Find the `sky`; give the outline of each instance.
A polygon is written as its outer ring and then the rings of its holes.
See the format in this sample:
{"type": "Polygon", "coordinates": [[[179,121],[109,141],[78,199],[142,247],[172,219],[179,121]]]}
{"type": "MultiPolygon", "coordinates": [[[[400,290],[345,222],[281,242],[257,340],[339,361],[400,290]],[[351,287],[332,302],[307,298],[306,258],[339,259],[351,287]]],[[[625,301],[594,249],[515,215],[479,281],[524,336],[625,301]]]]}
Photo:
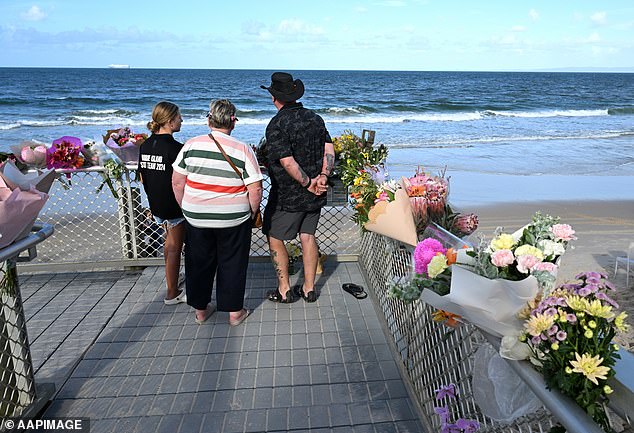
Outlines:
{"type": "Polygon", "coordinates": [[[453,1],[449,0],[313,0],[241,1],[183,0],[170,2],[135,0],[44,0],[38,1],[0,0],[0,67],[106,67],[111,64],[126,64],[134,68],[274,69],[297,70],[377,70],[468,71],[596,70],[634,71],[634,0],[453,1]]]}

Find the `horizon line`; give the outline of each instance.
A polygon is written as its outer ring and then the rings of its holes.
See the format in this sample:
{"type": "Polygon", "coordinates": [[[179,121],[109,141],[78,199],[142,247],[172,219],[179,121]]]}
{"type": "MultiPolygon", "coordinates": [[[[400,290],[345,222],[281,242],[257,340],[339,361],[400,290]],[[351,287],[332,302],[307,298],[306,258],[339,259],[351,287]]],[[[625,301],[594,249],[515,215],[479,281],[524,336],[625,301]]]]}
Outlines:
{"type": "Polygon", "coordinates": [[[124,68],[114,68],[110,65],[100,66],[0,66],[0,69],[103,69],[124,71],[129,70],[220,70],[247,71],[277,71],[281,70],[292,71],[316,71],[351,72],[447,72],[454,73],[458,72],[471,73],[538,73],[542,72],[583,73],[634,73],[634,66],[628,67],[566,67],[527,69],[473,70],[440,70],[430,69],[426,70],[404,69],[396,69],[392,70],[386,69],[305,69],[283,68],[269,69],[271,68],[222,68],[188,67],[136,67],[129,65],[124,68]]]}

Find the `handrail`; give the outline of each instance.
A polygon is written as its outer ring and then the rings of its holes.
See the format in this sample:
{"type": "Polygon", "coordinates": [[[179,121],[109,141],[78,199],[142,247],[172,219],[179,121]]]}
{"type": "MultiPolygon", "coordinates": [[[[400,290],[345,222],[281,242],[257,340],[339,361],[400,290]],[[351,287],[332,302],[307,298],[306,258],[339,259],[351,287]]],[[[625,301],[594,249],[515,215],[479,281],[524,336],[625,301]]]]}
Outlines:
{"type": "Polygon", "coordinates": [[[54,231],[54,226],[50,224],[36,223],[31,230],[36,232],[34,232],[22,239],[18,240],[4,248],[0,249],[0,262],[16,257],[22,252],[29,249],[52,235],[54,231]]]}

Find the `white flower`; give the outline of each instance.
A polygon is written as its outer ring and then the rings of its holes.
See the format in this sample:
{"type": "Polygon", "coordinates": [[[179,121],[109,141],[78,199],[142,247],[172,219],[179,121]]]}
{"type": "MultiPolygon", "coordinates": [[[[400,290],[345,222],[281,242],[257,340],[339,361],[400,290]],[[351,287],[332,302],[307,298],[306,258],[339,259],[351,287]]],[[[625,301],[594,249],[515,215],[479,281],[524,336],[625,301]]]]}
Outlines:
{"type": "Polygon", "coordinates": [[[550,240],[542,240],[538,242],[538,246],[543,252],[545,257],[553,257],[562,255],[566,251],[563,245],[557,242],[550,240]]]}

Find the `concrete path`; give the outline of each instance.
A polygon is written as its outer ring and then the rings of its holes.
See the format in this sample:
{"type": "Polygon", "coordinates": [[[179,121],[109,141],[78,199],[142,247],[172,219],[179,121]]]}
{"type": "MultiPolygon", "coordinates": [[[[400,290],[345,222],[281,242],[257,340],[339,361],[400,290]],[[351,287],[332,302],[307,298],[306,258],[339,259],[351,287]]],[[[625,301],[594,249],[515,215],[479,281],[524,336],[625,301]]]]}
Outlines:
{"type": "Polygon", "coordinates": [[[228,313],[217,312],[203,325],[195,324],[193,310],[186,305],[165,306],[162,301],[165,286],[163,268],[147,268],[142,272],[102,272],[19,276],[37,383],[54,382],[58,392],[42,417],[87,417],[91,418],[91,432],[276,432],[424,432],[370,298],[358,301],[340,288],[343,282],[364,283],[357,263],[327,263],[318,283],[322,291],[316,303],[275,304],[265,299],[265,293],[277,284],[270,263],[251,263],[245,305],[255,311],[241,326],[228,326],[228,313]]]}

